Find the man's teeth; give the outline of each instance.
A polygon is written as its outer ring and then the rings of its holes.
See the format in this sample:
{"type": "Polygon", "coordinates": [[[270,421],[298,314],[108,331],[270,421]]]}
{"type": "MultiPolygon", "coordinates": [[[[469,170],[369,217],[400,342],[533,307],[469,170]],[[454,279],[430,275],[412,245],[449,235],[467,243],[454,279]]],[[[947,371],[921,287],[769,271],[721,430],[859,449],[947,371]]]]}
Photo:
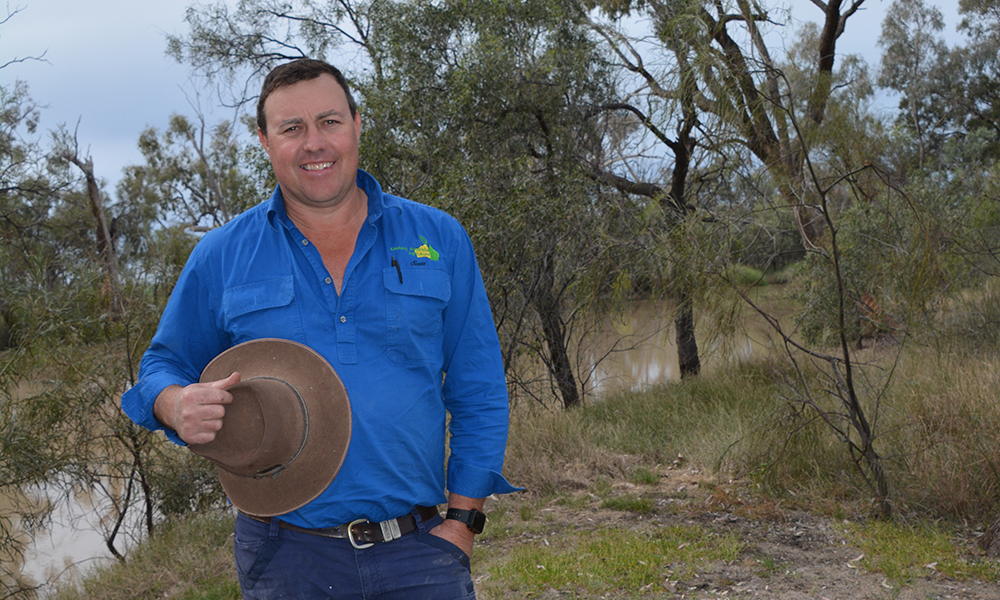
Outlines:
{"type": "Polygon", "coordinates": [[[331,167],[333,164],[333,162],[327,162],[325,163],[319,163],[303,165],[302,168],[309,171],[316,171],[331,167]]]}

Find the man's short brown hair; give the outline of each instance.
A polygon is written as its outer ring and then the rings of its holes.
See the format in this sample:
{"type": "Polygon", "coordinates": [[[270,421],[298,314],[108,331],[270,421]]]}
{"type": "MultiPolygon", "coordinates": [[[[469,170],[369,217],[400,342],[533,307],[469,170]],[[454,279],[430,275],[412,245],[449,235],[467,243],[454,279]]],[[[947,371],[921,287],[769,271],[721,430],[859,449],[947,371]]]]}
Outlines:
{"type": "Polygon", "coordinates": [[[266,136],[267,132],[266,117],[264,107],[265,102],[268,96],[277,89],[295,84],[300,82],[314,79],[324,74],[331,75],[343,89],[348,101],[351,116],[353,119],[357,112],[357,105],[351,93],[345,77],[337,68],[323,61],[309,58],[301,58],[278,66],[269,72],[264,81],[257,105],[257,126],[266,136]]]}

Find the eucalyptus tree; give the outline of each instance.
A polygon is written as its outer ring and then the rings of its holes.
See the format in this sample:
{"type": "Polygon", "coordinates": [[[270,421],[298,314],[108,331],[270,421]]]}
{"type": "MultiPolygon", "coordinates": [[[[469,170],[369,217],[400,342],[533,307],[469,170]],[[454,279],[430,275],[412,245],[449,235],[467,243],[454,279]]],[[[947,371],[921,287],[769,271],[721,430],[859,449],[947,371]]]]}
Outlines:
{"type": "MultiPolygon", "coordinates": [[[[860,9],[865,0],[814,2],[820,27],[806,27],[788,54],[777,54],[771,44],[774,15],[763,3],[744,0],[728,2],[628,0],[600,4],[613,20],[617,15],[647,19],[651,26],[644,38],[592,19],[617,54],[620,63],[644,85],[632,98],[655,98],[664,106],[675,106],[674,136],[665,145],[674,156],[683,157],[685,148],[678,146],[687,114],[696,115],[690,138],[697,153],[710,159],[687,182],[704,186],[708,165],[730,165],[749,154],[749,167],[759,170],[793,212],[802,243],[829,293],[838,352],[830,355],[811,349],[782,331],[778,321],[763,313],[782,337],[793,365],[801,356],[824,365],[830,384],[818,393],[803,375],[791,384],[797,395],[792,401],[810,409],[811,413],[824,420],[849,450],[861,476],[877,498],[883,515],[891,511],[887,474],[880,453],[876,451],[877,431],[862,398],[879,390],[859,388],[848,321],[855,290],[848,283],[842,243],[838,230],[843,212],[859,200],[874,198],[884,186],[870,175],[885,141],[864,147],[880,127],[870,118],[858,119],[851,109],[872,92],[861,61],[847,59],[838,70],[837,42],[851,17],[860,9]],[[654,39],[663,52],[652,57],[640,49],[654,39]]],[[[646,112],[640,120],[645,127],[664,131],[668,116],[646,112]]],[[[614,173],[623,189],[645,183],[624,173],[614,173]]],[[[673,199],[689,202],[696,210],[703,210],[692,196],[673,199]]],[[[872,280],[859,270],[853,284],[872,280]]]]}
{"type": "Polygon", "coordinates": [[[916,147],[916,169],[925,169],[928,154],[940,151],[941,114],[943,97],[934,93],[934,79],[930,72],[940,66],[944,66],[947,48],[939,34],[944,28],[943,14],[936,7],[928,6],[921,0],[894,0],[886,14],[878,43],[884,50],[878,84],[902,95],[900,103],[901,121],[906,129],[912,132],[916,147]]]}
{"type": "Polygon", "coordinates": [[[957,51],[963,61],[958,64],[956,72],[966,77],[961,88],[965,93],[956,94],[957,113],[955,117],[959,119],[965,131],[983,130],[991,141],[989,151],[993,157],[1000,158],[1000,0],[960,0],[959,7],[963,17],[959,27],[967,36],[968,42],[963,49],[957,51]]]}
{"type": "Polygon", "coordinates": [[[1000,4],[994,0],[966,0],[959,3],[959,13],[963,16],[958,29],[966,34],[965,44],[948,47],[943,38],[944,23],[941,10],[920,0],[896,0],[884,21],[879,43],[883,49],[879,85],[898,93],[900,97],[897,121],[909,137],[908,146],[913,147],[913,164],[920,170],[931,172],[950,169],[942,161],[948,154],[945,149],[950,140],[968,138],[976,143],[987,142],[983,149],[992,158],[1000,157],[1000,41],[1000,4]]]}
{"type": "Polygon", "coordinates": [[[446,208],[465,222],[478,246],[511,379],[516,383],[517,355],[523,350],[533,351],[545,363],[564,406],[580,404],[591,365],[574,364],[572,346],[581,343],[582,334],[602,312],[595,307],[611,301],[610,282],[647,257],[636,256],[641,246],[635,233],[637,206],[590,180],[583,157],[599,161],[610,124],[589,118],[595,107],[607,102],[614,83],[586,28],[575,22],[568,7],[557,2],[417,3],[394,8],[372,29],[385,86],[365,92],[378,113],[388,117],[378,135],[390,134],[396,142],[376,147],[432,148],[434,160],[419,162],[422,187],[414,195],[446,208]]]}
{"type": "Polygon", "coordinates": [[[651,35],[686,68],[685,88],[679,88],[639,60],[641,53],[615,39],[623,66],[647,82],[649,93],[676,98],[678,89],[689,95],[703,118],[712,117],[714,139],[743,144],[772,177],[782,198],[793,208],[805,248],[816,247],[824,227],[805,187],[805,158],[814,132],[824,122],[833,93],[838,41],[849,21],[866,0],[812,0],[820,27],[808,57],[810,67],[800,84],[804,92],[792,95],[768,34],[782,24],[774,19],[775,10],[756,0],[734,0],[730,2],[630,0],[598,3],[613,17],[648,18],[654,25],[651,35]],[[797,115],[797,127],[791,121],[797,115]]]}

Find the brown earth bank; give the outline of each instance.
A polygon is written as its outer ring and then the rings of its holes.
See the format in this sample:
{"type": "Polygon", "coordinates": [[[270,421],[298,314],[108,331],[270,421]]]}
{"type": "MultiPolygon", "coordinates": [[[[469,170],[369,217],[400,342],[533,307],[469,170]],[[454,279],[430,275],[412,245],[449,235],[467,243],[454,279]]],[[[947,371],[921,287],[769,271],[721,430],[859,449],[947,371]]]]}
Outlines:
{"type": "MultiPolygon", "coordinates": [[[[538,599],[587,598],[617,600],[640,598],[700,599],[705,598],[769,598],[779,600],[932,600],[944,599],[1000,600],[1000,583],[951,580],[935,569],[934,563],[923,566],[923,573],[900,583],[863,567],[864,554],[852,544],[844,521],[797,510],[784,510],[766,499],[753,499],[739,492],[739,484],[719,484],[707,479],[698,469],[675,468],[665,472],[658,483],[651,485],[616,483],[612,493],[631,494],[654,499],[655,509],[646,515],[602,508],[603,501],[591,495],[591,500],[583,503],[554,500],[538,509],[536,518],[545,522],[544,531],[529,527],[526,533],[494,539],[485,538],[479,543],[492,555],[502,556],[505,550],[520,544],[537,543],[543,538],[553,539],[562,532],[582,533],[616,527],[640,531],[679,525],[697,525],[707,532],[738,536],[743,545],[738,560],[715,562],[700,568],[694,576],[674,581],[666,568],[660,582],[635,591],[587,595],[578,590],[566,591],[550,589],[530,596],[538,599]]],[[[971,559],[984,559],[972,533],[958,543],[971,559]]],[[[483,587],[480,583],[479,600],[511,600],[516,596],[483,587]]],[[[585,488],[585,482],[568,483],[567,487],[585,488]]],[[[518,499],[502,499],[497,502],[517,504],[518,499]]]]}

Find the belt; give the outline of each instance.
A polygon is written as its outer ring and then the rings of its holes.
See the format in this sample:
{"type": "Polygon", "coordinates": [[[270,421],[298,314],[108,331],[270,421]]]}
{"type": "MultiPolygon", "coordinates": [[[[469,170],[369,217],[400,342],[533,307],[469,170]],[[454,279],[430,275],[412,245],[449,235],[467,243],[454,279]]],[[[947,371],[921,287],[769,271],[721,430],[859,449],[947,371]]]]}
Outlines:
{"type": "MultiPolygon", "coordinates": [[[[341,539],[348,539],[355,548],[361,549],[369,547],[377,543],[389,542],[399,538],[415,530],[417,522],[413,514],[408,514],[398,518],[374,523],[364,519],[358,519],[350,523],[328,528],[304,528],[286,522],[279,519],[279,528],[325,537],[341,539]]],[[[416,506],[416,512],[423,521],[439,515],[436,507],[416,506]]],[[[242,513],[250,518],[265,523],[270,523],[273,518],[252,516],[242,513]]]]}

